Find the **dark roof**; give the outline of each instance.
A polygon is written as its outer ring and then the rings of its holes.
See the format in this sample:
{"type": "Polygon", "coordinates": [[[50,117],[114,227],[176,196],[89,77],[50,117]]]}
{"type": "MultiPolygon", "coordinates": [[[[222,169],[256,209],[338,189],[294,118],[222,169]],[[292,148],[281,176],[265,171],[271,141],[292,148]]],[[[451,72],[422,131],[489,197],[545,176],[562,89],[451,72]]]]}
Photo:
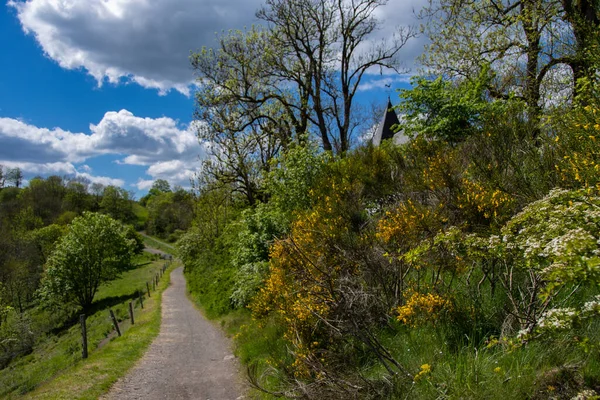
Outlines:
{"type": "Polygon", "coordinates": [[[388,99],[388,104],[385,112],[383,117],[376,130],[373,137],[372,142],[374,146],[379,146],[383,140],[389,139],[393,138],[395,133],[392,129],[392,126],[399,124],[399,120],[395,112],[391,103],[390,99],[388,99]]]}

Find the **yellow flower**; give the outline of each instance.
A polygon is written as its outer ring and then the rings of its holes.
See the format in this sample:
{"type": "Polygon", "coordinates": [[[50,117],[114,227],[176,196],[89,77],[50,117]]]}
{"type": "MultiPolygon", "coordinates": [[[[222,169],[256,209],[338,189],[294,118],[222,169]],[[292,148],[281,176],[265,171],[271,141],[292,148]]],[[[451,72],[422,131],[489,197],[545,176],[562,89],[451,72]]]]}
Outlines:
{"type": "Polygon", "coordinates": [[[417,381],[421,379],[427,375],[430,374],[431,370],[431,368],[430,364],[425,364],[421,365],[420,371],[415,375],[414,380],[417,381]]]}

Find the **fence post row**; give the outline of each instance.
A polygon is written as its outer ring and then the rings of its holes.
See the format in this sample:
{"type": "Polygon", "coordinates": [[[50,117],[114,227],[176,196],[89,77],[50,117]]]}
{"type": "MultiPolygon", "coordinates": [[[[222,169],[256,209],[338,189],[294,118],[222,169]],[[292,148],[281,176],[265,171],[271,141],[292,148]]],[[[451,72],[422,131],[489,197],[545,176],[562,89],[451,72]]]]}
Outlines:
{"type": "MultiPolygon", "coordinates": [[[[84,359],[88,358],[88,346],[87,337],[86,318],[85,314],[80,314],[80,320],[82,339],[82,358],[84,359]]],[[[169,265],[167,261],[162,267],[152,280],[153,284],[153,290],[157,290],[157,286],[169,265]]],[[[118,322],[112,309],[109,308],[109,313],[118,336],[122,336],[118,322]]],[[[134,305],[132,300],[129,304],[129,313],[132,326],[135,324],[134,313],[134,305]]],[[[137,293],[141,309],[144,309],[142,290],[138,290],[137,293]]],[[[146,287],[149,298],[151,295],[150,287],[148,282],[146,282],[146,287]]]]}
{"type": "Polygon", "coordinates": [[[116,330],[119,337],[121,336],[121,333],[118,322],[116,318],[112,309],[109,309],[110,315],[116,330]]]}
{"type": "Polygon", "coordinates": [[[133,326],[135,322],[134,320],[134,316],[133,301],[129,302],[129,311],[131,323],[133,326]]]}
{"type": "Polygon", "coordinates": [[[139,302],[141,307],[142,310],[144,308],[143,304],[143,300],[142,291],[138,291],[139,302]]]}

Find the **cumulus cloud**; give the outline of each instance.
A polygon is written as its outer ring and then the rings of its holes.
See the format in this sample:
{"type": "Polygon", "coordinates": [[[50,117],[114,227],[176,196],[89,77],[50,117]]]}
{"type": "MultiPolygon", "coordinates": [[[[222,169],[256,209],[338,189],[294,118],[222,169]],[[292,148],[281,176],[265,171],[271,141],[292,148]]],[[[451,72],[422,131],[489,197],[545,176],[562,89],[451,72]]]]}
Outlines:
{"type": "Polygon", "coordinates": [[[101,184],[105,186],[117,186],[122,187],[125,185],[125,181],[123,179],[115,178],[100,176],[94,176],[86,172],[82,173],[77,172],[75,175],[77,177],[82,177],[87,179],[93,183],[97,183],[101,184]]]}
{"type": "MultiPolygon", "coordinates": [[[[157,89],[163,94],[172,89],[188,95],[193,78],[188,59],[190,50],[215,45],[216,33],[230,29],[242,29],[256,23],[255,12],[262,4],[262,0],[54,0],[9,0],[8,5],[14,8],[24,31],[34,36],[46,55],[66,69],[84,68],[101,85],[105,82],[118,83],[124,80],[137,83],[143,87],[157,89]]],[[[427,0],[392,1],[377,10],[377,15],[382,22],[377,38],[391,37],[394,30],[400,25],[417,25],[413,10],[418,11],[427,0]]],[[[408,67],[412,67],[415,58],[423,49],[423,39],[409,42],[403,52],[402,57],[408,67]]]]}
{"type": "Polygon", "coordinates": [[[359,91],[365,91],[377,89],[378,90],[389,88],[392,90],[396,89],[399,84],[404,83],[409,83],[411,75],[406,75],[402,74],[404,75],[399,75],[382,77],[378,78],[368,77],[362,81],[358,88],[359,91]]]}
{"type": "Polygon", "coordinates": [[[136,184],[132,185],[133,186],[139,188],[137,189],[141,191],[145,190],[149,190],[152,186],[154,182],[154,180],[145,180],[140,178],[136,184]]]}
{"type": "Polygon", "coordinates": [[[96,176],[89,173],[86,165],[80,168],[85,172],[80,172],[72,163],[68,162],[38,163],[33,162],[5,161],[1,161],[0,164],[8,168],[19,168],[26,174],[33,176],[64,175],[69,176],[87,178],[91,183],[99,183],[106,186],[111,185],[124,187],[125,183],[123,179],[100,176],[96,176]]]}
{"type": "Polygon", "coordinates": [[[19,168],[23,171],[33,176],[36,175],[74,175],[77,171],[73,164],[68,162],[35,163],[35,162],[3,160],[0,164],[8,168],[19,168]]]}
{"type": "Polygon", "coordinates": [[[199,146],[195,133],[198,125],[194,123],[182,128],[176,120],[167,117],[157,118],[146,118],[138,117],[126,110],[107,112],[98,124],[91,124],[89,133],[75,133],[56,128],[51,129],[37,127],[15,119],[7,118],[0,118],[0,164],[12,167],[18,166],[31,174],[47,175],[54,174],[83,176],[94,182],[123,185],[123,179],[111,180],[107,177],[96,177],[90,174],[91,168],[86,165],[76,168],[74,164],[81,163],[91,158],[103,155],[118,155],[120,164],[148,166],[148,173],[151,177],[168,179],[176,183],[188,183],[193,171],[193,165],[198,165],[198,159],[205,155],[204,147],[199,146]]]}
{"type": "Polygon", "coordinates": [[[151,165],[145,173],[154,179],[147,179],[139,178],[136,184],[131,185],[141,191],[150,189],[156,179],[165,179],[173,185],[179,185],[187,188],[190,184],[190,179],[192,179],[199,170],[200,163],[191,163],[180,160],[172,160],[170,161],[161,162],[151,165]]]}
{"type": "Polygon", "coordinates": [[[11,0],[7,3],[15,9],[24,31],[34,36],[45,53],[62,67],[68,69],[84,68],[100,85],[104,82],[116,83],[124,79],[134,82],[144,87],[158,89],[162,94],[173,88],[188,96],[190,83],[193,79],[188,59],[190,50],[213,45],[216,31],[248,27],[255,21],[254,12],[262,4],[260,0],[62,0],[11,0]]]}
{"type": "Polygon", "coordinates": [[[156,162],[180,158],[191,160],[197,158],[199,149],[194,126],[180,128],[177,121],[167,117],[153,119],[137,117],[127,110],[107,112],[97,125],[90,124],[90,134],[68,132],[59,128],[50,129],[37,127],[12,118],[0,118],[0,159],[27,162],[48,163],[61,161],[80,162],[95,156],[109,154],[120,154],[125,156],[121,162],[125,164],[142,165],[149,165],[156,162]],[[21,149],[16,153],[13,149],[21,149]]]}

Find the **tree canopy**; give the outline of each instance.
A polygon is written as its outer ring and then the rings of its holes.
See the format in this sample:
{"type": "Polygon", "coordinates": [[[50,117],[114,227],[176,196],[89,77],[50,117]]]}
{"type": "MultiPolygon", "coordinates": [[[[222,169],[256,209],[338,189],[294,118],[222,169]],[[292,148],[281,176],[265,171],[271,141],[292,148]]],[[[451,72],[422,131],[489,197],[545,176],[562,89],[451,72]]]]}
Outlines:
{"type": "Polygon", "coordinates": [[[363,0],[348,2],[325,0],[268,0],[256,16],[267,24],[265,28],[253,27],[246,31],[230,32],[221,36],[217,50],[205,48],[191,56],[191,63],[200,84],[196,97],[199,139],[211,143],[212,158],[206,165],[205,173],[231,184],[246,197],[251,204],[263,197],[261,177],[270,169],[269,161],[295,142],[302,143],[307,134],[318,138],[324,150],[345,153],[350,147],[353,133],[364,119],[360,118],[355,98],[358,88],[366,73],[373,68],[401,71],[399,52],[414,33],[410,28],[401,27],[387,40],[373,41],[373,35],[380,25],[375,12],[386,4],[387,0],[363,0]]]}
{"type": "Polygon", "coordinates": [[[108,216],[98,213],[84,212],[82,216],[75,218],[70,226],[67,234],[61,238],[53,252],[49,257],[43,279],[41,292],[47,300],[75,303],[85,310],[89,309],[99,286],[103,283],[114,279],[130,266],[130,262],[136,246],[135,240],[128,238],[128,229],[108,216]]]}
{"type": "Polygon", "coordinates": [[[421,13],[424,23],[422,28],[431,41],[421,59],[428,71],[451,78],[472,79],[479,76],[482,69],[490,68],[491,76],[487,89],[491,96],[498,99],[517,98],[525,101],[530,119],[539,120],[544,104],[555,100],[557,95],[577,89],[576,82],[581,78],[595,79],[592,54],[597,52],[600,9],[597,1],[547,0],[470,1],[454,0],[431,0],[421,13]]]}

